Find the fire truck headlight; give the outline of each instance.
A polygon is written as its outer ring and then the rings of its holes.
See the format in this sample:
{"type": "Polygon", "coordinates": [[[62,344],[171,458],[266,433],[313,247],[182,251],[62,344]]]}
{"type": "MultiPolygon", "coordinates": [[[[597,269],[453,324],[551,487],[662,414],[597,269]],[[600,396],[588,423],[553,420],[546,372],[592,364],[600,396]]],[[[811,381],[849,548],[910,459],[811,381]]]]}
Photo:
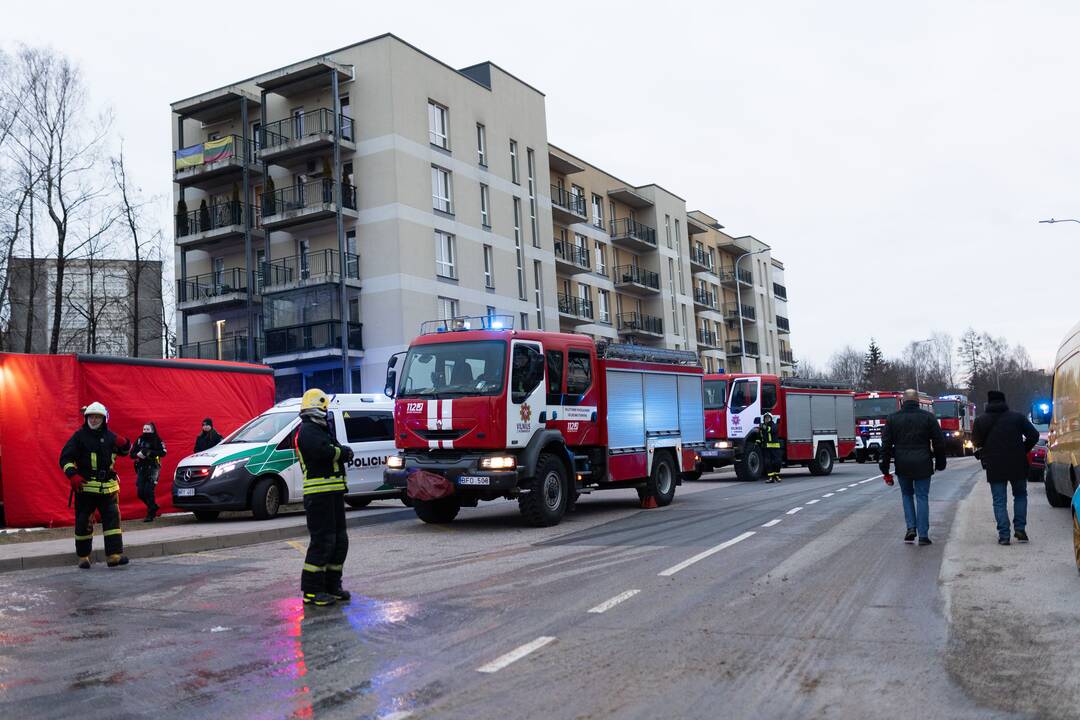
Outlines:
{"type": "Polygon", "coordinates": [[[732,446],[731,442],[727,440],[723,440],[721,441],[717,441],[714,445],[715,449],[730,449],[732,446]]]}
{"type": "Polygon", "coordinates": [[[387,468],[394,470],[399,470],[404,468],[405,464],[404,458],[399,455],[389,455],[386,461],[387,468]]]}
{"type": "Polygon", "coordinates": [[[512,456],[492,456],[482,458],[480,462],[480,468],[490,470],[508,470],[516,468],[516,458],[512,456]]]}

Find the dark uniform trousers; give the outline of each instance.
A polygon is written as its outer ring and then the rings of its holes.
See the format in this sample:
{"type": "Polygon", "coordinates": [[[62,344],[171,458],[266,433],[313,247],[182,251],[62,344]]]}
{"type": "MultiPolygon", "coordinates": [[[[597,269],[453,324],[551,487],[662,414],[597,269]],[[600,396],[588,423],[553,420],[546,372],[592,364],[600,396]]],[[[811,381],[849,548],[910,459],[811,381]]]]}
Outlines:
{"type": "Polygon", "coordinates": [[[301,589],[304,594],[333,591],[341,588],[343,566],[347,556],[349,543],[345,514],[344,491],[310,493],[304,496],[304,505],[310,538],[301,579],[301,589]]]}
{"type": "Polygon", "coordinates": [[[783,459],[781,444],[777,436],[775,427],[771,428],[762,425],[760,432],[760,443],[763,450],[763,458],[767,475],[771,479],[778,479],[780,475],[780,471],[782,467],[783,459]]]}
{"type": "Polygon", "coordinates": [[[76,553],[80,558],[90,556],[92,548],[93,528],[92,518],[95,511],[100,513],[103,530],[105,555],[117,555],[123,552],[121,521],[117,492],[106,494],[80,491],[74,494],[75,516],[75,539],[76,553]]]}

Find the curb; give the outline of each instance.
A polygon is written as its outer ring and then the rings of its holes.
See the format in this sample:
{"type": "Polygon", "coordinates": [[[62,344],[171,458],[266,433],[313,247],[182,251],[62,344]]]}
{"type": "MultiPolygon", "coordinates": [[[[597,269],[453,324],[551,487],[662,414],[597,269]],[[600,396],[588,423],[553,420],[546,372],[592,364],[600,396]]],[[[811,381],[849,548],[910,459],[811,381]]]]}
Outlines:
{"type": "MultiPolygon", "coordinates": [[[[307,528],[305,523],[278,528],[261,529],[218,535],[202,536],[125,546],[124,553],[132,560],[202,552],[290,539],[307,535],[307,528]]],[[[75,565],[74,549],[70,548],[65,551],[31,556],[0,559],[0,573],[14,572],[24,570],[75,565]]],[[[368,517],[354,517],[346,519],[346,528],[384,524],[415,517],[415,512],[409,507],[368,517]]],[[[105,557],[103,548],[96,548],[92,554],[93,562],[105,564],[105,557]]]]}

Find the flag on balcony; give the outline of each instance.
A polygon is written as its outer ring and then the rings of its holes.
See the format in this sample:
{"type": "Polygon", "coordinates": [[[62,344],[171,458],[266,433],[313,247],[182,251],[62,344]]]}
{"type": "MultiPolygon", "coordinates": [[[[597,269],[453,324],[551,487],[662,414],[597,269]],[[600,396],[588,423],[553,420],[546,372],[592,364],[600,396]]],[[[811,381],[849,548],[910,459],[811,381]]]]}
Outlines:
{"type": "Polygon", "coordinates": [[[234,157],[234,139],[231,135],[220,139],[209,141],[203,144],[204,152],[203,163],[209,163],[216,162],[234,157]]]}
{"type": "Polygon", "coordinates": [[[193,167],[203,164],[203,160],[204,154],[203,145],[199,144],[175,151],[175,165],[177,170],[193,167]]]}

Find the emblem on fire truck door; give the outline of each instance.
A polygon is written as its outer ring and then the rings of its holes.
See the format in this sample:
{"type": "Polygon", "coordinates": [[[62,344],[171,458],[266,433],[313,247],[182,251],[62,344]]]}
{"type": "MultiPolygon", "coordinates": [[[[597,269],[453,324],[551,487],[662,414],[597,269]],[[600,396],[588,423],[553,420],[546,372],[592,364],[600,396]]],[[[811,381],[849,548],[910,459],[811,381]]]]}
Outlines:
{"type": "Polygon", "coordinates": [[[523,403],[520,408],[520,418],[523,423],[528,424],[531,419],[531,409],[528,403],[523,403]]]}

